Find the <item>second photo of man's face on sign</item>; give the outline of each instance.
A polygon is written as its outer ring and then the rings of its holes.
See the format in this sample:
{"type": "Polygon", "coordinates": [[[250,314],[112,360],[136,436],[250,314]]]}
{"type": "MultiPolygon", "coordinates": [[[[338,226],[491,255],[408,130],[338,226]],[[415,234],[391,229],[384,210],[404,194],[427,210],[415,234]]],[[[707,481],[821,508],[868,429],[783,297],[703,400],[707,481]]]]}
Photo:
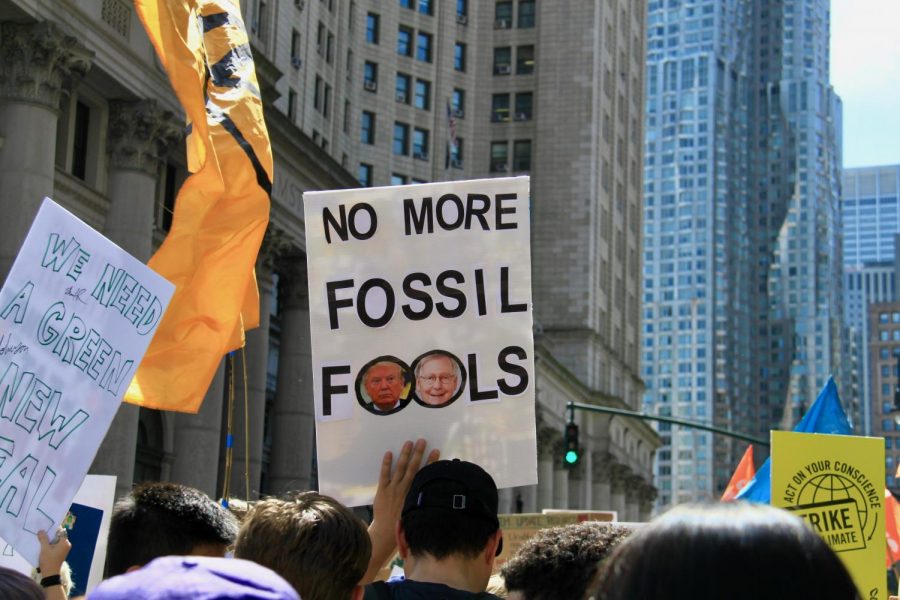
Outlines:
{"type": "Polygon", "coordinates": [[[436,350],[422,355],[413,362],[413,369],[415,380],[415,386],[414,397],[420,405],[431,408],[443,407],[451,403],[460,396],[465,382],[465,372],[458,358],[451,354],[444,351],[436,350]]]}
{"type": "Polygon", "coordinates": [[[381,415],[394,413],[400,410],[409,403],[412,385],[409,367],[403,361],[391,356],[382,356],[368,363],[361,371],[356,385],[357,395],[361,405],[370,412],[381,415]]]}

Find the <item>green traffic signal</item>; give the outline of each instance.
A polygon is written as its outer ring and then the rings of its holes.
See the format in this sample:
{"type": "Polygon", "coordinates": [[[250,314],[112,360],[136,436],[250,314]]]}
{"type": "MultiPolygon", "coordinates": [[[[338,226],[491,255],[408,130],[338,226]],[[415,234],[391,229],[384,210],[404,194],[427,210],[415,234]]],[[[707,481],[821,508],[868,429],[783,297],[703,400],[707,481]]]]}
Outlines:
{"type": "Polygon", "coordinates": [[[565,460],[567,464],[573,465],[577,462],[579,457],[577,452],[574,450],[568,450],[565,455],[565,460]]]}

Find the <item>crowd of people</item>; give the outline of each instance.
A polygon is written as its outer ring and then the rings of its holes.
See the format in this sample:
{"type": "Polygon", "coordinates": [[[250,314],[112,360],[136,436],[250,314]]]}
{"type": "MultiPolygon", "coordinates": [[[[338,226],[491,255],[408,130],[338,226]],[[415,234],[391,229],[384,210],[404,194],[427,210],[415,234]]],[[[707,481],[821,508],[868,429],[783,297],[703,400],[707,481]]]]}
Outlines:
{"type": "MultiPolygon", "coordinates": [[[[373,507],[373,520],[368,527],[349,509],[330,497],[312,491],[255,501],[247,510],[228,510],[198,490],[169,482],[140,485],[116,504],[111,521],[104,581],[90,593],[90,600],[256,599],[261,600],[488,600],[507,597],[511,600],[762,599],[852,600],[860,598],[847,569],[825,542],[796,516],[769,506],[734,503],[679,507],[636,529],[609,523],[588,522],[542,530],[518,550],[493,577],[495,562],[504,545],[498,514],[498,492],[493,478],[480,466],[461,460],[441,460],[436,450],[426,455],[426,443],[421,440],[404,444],[394,469],[391,452],[384,455],[373,507]],[[403,576],[379,577],[396,552],[402,560],[403,576]]],[[[65,600],[68,594],[64,562],[71,545],[63,532],[52,542],[43,531],[37,582],[8,569],[0,569],[0,598],[65,600]]]]}

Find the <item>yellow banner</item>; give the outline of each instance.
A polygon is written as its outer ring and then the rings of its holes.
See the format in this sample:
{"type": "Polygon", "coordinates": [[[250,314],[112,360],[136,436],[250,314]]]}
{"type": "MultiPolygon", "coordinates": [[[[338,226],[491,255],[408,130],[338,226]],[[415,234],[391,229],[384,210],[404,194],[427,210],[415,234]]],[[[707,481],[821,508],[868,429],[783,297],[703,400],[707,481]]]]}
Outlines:
{"type": "Polygon", "coordinates": [[[879,438],[772,431],[772,504],[797,514],[825,539],[847,566],[863,598],[886,600],[884,493],[885,471],[884,440],[879,438]]]}

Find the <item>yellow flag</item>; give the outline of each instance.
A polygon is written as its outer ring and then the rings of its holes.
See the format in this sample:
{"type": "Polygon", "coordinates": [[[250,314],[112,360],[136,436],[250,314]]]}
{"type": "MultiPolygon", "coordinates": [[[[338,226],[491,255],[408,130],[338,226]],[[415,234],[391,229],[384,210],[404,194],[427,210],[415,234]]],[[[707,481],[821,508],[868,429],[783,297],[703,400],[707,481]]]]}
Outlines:
{"type": "Polygon", "coordinates": [[[177,286],[172,301],[126,394],[125,400],[145,407],[196,413],[223,354],[242,346],[244,329],[259,325],[258,293],[253,269],[268,221],[273,162],[249,42],[236,0],[134,0],[137,11],[185,111],[189,130],[187,142],[188,169],[192,172],[177,195],[171,231],[148,265],[177,286]]]}

